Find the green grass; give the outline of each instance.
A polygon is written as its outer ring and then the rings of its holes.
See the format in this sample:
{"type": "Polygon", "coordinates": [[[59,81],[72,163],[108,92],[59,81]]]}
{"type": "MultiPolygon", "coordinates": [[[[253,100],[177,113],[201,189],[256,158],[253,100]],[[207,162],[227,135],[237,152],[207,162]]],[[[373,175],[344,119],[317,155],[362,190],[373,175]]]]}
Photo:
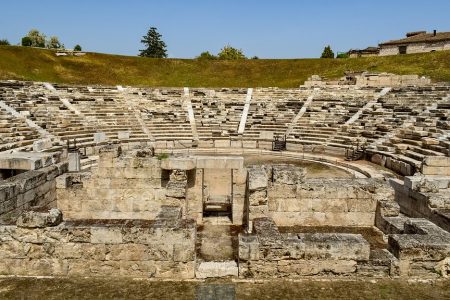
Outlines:
{"type": "Polygon", "coordinates": [[[297,87],[305,81],[310,75],[317,74],[332,79],[342,77],[345,71],[367,71],[388,72],[399,74],[414,74],[430,76],[434,81],[450,81],[450,51],[445,51],[429,53],[398,56],[345,59],[266,59],[238,61],[217,61],[185,59],[158,59],[91,53],[81,57],[56,57],[53,51],[49,50],[12,46],[0,46],[0,79],[11,79],[41,81],[60,83],[113,85],[190,87],[266,87],[270,86],[285,87],[297,87]]]}

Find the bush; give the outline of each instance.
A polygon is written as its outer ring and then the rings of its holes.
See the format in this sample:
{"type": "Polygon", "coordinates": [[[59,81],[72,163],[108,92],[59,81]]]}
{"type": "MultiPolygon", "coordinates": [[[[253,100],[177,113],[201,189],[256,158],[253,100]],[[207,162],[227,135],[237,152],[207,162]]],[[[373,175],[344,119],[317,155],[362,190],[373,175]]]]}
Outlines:
{"type": "Polygon", "coordinates": [[[158,153],[157,159],[160,160],[168,159],[169,157],[170,156],[166,153],[160,153],[159,155],[158,153]]]}
{"type": "Polygon", "coordinates": [[[341,53],[337,54],[336,58],[349,58],[349,57],[348,53],[341,53]]]}
{"type": "Polygon", "coordinates": [[[242,50],[240,49],[235,48],[228,45],[224,47],[218,55],[219,59],[228,60],[235,60],[246,59],[246,56],[244,55],[242,50]]]}
{"type": "Polygon", "coordinates": [[[202,52],[197,58],[196,56],[196,59],[205,60],[216,60],[217,58],[218,57],[212,54],[208,51],[204,51],[206,52],[202,52]]]}
{"type": "Polygon", "coordinates": [[[82,51],[82,47],[81,46],[77,44],[76,46],[75,44],[74,51],[82,51]]]}
{"type": "Polygon", "coordinates": [[[30,47],[32,46],[32,42],[30,37],[26,36],[27,37],[23,37],[21,41],[21,45],[26,47],[30,47]]]}
{"type": "Polygon", "coordinates": [[[44,48],[46,45],[46,39],[45,35],[41,33],[37,30],[36,29],[32,29],[27,35],[27,37],[29,37],[31,41],[31,46],[33,47],[37,47],[44,48]]]}
{"type": "Polygon", "coordinates": [[[250,59],[256,60],[260,58],[258,56],[254,56],[250,59]]]}
{"type": "Polygon", "coordinates": [[[0,45],[10,45],[9,41],[7,39],[4,39],[0,40],[0,45]]]}
{"type": "Polygon", "coordinates": [[[47,42],[47,48],[52,49],[58,49],[62,48],[62,45],[59,41],[58,37],[54,36],[52,36],[47,42]]]}

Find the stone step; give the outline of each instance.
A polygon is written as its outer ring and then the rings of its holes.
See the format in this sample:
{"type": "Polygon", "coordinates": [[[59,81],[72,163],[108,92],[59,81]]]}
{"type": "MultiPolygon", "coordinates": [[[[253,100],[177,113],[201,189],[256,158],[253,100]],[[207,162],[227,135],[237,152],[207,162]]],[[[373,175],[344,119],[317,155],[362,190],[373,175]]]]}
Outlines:
{"type": "Polygon", "coordinates": [[[211,261],[207,262],[201,262],[198,266],[195,274],[198,279],[214,278],[227,277],[238,277],[238,264],[234,261],[211,261]]]}

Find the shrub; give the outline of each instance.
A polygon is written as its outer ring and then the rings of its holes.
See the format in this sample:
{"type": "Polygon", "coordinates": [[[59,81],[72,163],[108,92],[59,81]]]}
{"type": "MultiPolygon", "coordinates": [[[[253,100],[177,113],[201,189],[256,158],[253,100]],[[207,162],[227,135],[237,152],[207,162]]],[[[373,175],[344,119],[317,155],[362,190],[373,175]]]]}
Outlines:
{"type": "Polygon", "coordinates": [[[74,51],[82,51],[82,47],[81,46],[77,44],[76,46],[75,44],[74,51]]]}
{"type": "Polygon", "coordinates": [[[29,47],[33,46],[32,45],[32,42],[30,37],[26,36],[22,38],[21,42],[22,46],[29,47]]]}
{"type": "Polygon", "coordinates": [[[10,45],[9,41],[6,39],[1,39],[0,41],[0,45],[10,45]]]}
{"type": "Polygon", "coordinates": [[[197,58],[196,56],[196,59],[205,60],[216,60],[217,58],[218,57],[212,54],[208,51],[204,51],[206,52],[202,52],[197,58]]]}
{"type": "Polygon", "coordinates": [[[37,30],[36,29],[32,29],[27,35],[27,37],[29,37],[31,41],[31,46],[34,47],[39,47],[44,48],[46,45],[46,39],[45,35],[41,33],[37,30]]]}
{"type": "Polygon", "coordinates": [[[157,159],[160,160],[168,159],[169,157],[170,156],[166,153],[160,153],[159,155],[158,153],[157,159]]]}
{"type": "Polygon", "coordinates": [[[254,56],[250,59],[256,60],[260,58],[258,56],[254,56]]]}
{"type": "Polygon", "coordinates": [[[336,57],[337,58],[349,58],[349,57],[348,53],[344,53],[346,52],[342,53],[338,53],[336,57]]]}
{"type": "Polygon", "coordinates": [[[58,37],[54,36],[52,36],[47,42],[47,48],[52,49],[59,49],[63,47],[59,41],[58,37]]]}
{"type": "Polygon", "coordinates": [[[228,60],[235,60],[246,59],[246,57],[241,49],[239,49],[232,47],[229,45],[228,45],[224,47],[218,55],[219,59],[228,60]]]}

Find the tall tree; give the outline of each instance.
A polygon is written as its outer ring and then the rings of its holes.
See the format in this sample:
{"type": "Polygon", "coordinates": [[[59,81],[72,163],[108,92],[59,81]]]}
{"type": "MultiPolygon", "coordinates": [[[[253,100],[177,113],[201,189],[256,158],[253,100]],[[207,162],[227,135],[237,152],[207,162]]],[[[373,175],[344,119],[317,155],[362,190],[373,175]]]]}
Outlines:
{"type": "Polygon", "coordinates": [[[321,58],[334,58],[334,52],[332,50],[330,45],[329,45],[325,47],[321,56],[321,58]]]}
{"type": "Polygon", "coordinates": [[[158,58],[166,58],[167,56],[166,44],[162,39],[162,35],[157,32],[157,28],[151,27],[148,31],[146,36],[143,36],[143,39],[141,41],[146,47],[146,49],[140,51],[139,56],[145,57],[158,58]]]}

